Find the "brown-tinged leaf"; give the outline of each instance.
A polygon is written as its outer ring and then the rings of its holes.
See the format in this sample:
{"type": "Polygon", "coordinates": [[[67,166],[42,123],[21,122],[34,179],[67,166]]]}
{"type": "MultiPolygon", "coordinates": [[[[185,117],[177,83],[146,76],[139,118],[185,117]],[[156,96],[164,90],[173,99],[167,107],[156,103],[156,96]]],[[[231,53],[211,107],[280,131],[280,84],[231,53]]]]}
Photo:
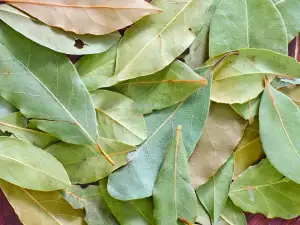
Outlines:
{"type": "Polygon", "coordinates": [[[300,107],[300,86],[298,85],[289,85],[289,86],[281,88],[280,90],[279,88],[279,91],[286,95],[299,107],[300,107]]]}

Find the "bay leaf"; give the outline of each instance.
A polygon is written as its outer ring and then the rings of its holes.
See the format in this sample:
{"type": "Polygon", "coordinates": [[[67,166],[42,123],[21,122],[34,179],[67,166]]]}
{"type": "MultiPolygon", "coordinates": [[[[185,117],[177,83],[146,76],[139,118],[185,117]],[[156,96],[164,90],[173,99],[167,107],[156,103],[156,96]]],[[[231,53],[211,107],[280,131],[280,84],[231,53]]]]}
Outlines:
{"type": "Polygon", "coordinates": [[[0,128],[2,132],[6,131],[12,133],[16,138],[27,141],[40,148],[43,149],[50,145],[55,143],[59,140],[54,136],[37,130],[26,128],[27,124],[27,120],[20,112],[16,112],[2,118],[0,118],[0,128]]]}
{"type": "Polygon", "coordinates": [[[137,145],[143,142],[147,137],[147,133],[146,124],[143,115],[135,110],[133,101],[127,97],[121,94],[115,92],[104,90],[98,90],[90,93],[97,113],[97,119],[99,124],[98,129],[100,137],[102,137],[119,141],[129,145],[137,145]]]}
{"type": "Polygon", "coordinates": [[[6,0],[7,3],[22,10],[46,24],[79,34],[88,34],[101,35],[110,33],[128,26],[145,16],[160,11],[159,9],[142,0],[128,0],[125,2],[117,0],[112,0],[108,1],[102,0],[95,1],[91,0],[87,0],[83,2],[70,2],[63,0],[43,0],[41,3],[40,0],[30,0],[26,1],[12,0],[6,0]]]}
{"type": "Polygon", "coordinates": [[[300,185],[293,182],[286,178],[273,167],[267,159],[264,159],[258,164],[249,168],[243,173],[232,183],[229,195],[234,204],[241,208],[243,210],[252,213],[261,213],[269,218],[280,217],[284,219],[290,219],[299,215],[300,211],[300,194],[299,196],[300,185]]]}
{"type": "Polygon", "coordinates": [[[83,218],[84,214],[83,210],[76,210],[71,207],[62,197],[58,191],[50,192],[41,192],[28,190],[14,185],[4,181],[5,180],[0,179],[0,187],[22,223],[22,224],[39,225],[41,224],[46,225],[86,225],[83,218]]]}
{"type": "Polygon", "coordinates": [[[300,123],[300,111],[296,104],[289,98],[272,87],[266,79],[266,87],[261,102],[259,115],[260,133],[264,151],[267,157],[275,168],[280,172],[290,179],[300,184],[300,176],[297,171],[300,167],[299,163],[300,161],[300,142],[298,138],[300,123]]]}
{"type": "MultiPolygon", "coordinates": [[[[290,57],[264,49],[241,49],[233,52],[235,53],[223,60],[221,64],[215,69],[211,97],[212,101],[230,104],[239,103],[241,104],[257,97],[264,89],[264,77],[267,76],[271,79],[274,74],[283,77],[299,77],[300,71],[300,63],[290,57]]],[[[209,60],[205,65],[211,65],[225,55],[221,55],[209,60]]]]}
{"type": "Polygon", "coordinates": [[[168,224],[172,225],[183,224],[176,220],[183,218],[191,223],[195,222],[197,215],[197,198],[193,188],[190,183],[191,179],[188,166],[188,160],[182,137],[182,132],[185,132],[180,124],[176,132],[176,138],[170,142],[164,161],[157,176],[153,192],[154,210],[155,220],[158,225],[168,224]]]}
{"type": "Polygon", "coordinates": [[[248,0],[233,0],[231,1],[222,1],[219,6],[215,14],[211,23],[210,37],[209,40],[209,53],[210,57],[226,52],[237,49],[246,48],[262,48],[288,55],[288,44],[286,31],[284,22],[279,12],[271,0],[262,0],[258,1],[248,0]],[[267,14],[267,18],[263,18],[266,16],[267,14]]]}
{"type": "Polygon", "coordinates": [[[120,201],[110,196],[107,190],[107,179],[102,179],[104,180],[100,180],[100,190],[105,200],[111,211],[121,225],[131,225],[135,224],[140,225],[156,225],[153,215],[153,203],[152,198],[147,198],[135,200],[125,201],[120,201]]]}
{"type": "Polygon", "coordinates": [[[154,0],[152,2],[154,6],[161,8],[164,12],[149,16],[142,19],[126,30],[125,34],[121,40],[118,48],[115,75],[108,81],[107,86],[111,86],[117,83],[127,80],[156,73],[167,66],[187,49],[194,40],[197,33],[204,23],[203,15],[205,15],[210,5],[210,1],[206,0],[198,0],[178,1],[171,3],[167,0],[154,0]]]}
{"type": "Polygon", "coordinates": [[[231,106],[240,116],[244,118],[244,119],[249,121],[249,123],[252,123],[254,119],[254,117],[258,114],[261,97],[262,96],[259,96],[249,101],[242,104],[232,104],[231,106]]]}
{"type": "Polygon", "coordinates": [[[290,42],[300,31],[300,16],[298,12],[299,12],[300,8],[300,2],[296,0],[282,0],[276,2],[276,6],[281,14],[282,17],[285,23],[286,28],[287,32],[288,41],[290,42]]]}
{"type": "Polygon", "coordinates": [[[31,17],[19,10],[6,4],[2,4],[0,7],[0,15],[3,22],[4,22],[18,32],[35,42],[46,47],[58,52],[75,55],[92,54],[103,52],[110,48],[113,44],[119,40],[121,36],[117,31],[111,34],[101,36],[85,35],[77,35],[73,33],[64,31],[58,28],[48,26],[36,19],[31,17]],[[76,43],[79,43],[83,46],[77,46],[76,43]]]}
{"type": "Polygon", "coordinates": [[[18,111],[13,105],[0,96],[0,118],[2,118],[6,116],[10,115],[10,114],[18,111]]]}
{"type": "Polygon", "coordinates": [[[300,86],[296,85],[290,85],[279,89],[279,91],[286,95],[287,96],[299,107],[300,107],[300,86]]]}
{"type": "Polygon", "coordinates": [[[207,80],[196,73],[186,65],[180,61],[176,60],[163,70],[151,75],[127,81],[119,84],[115,86],[117,91],[125,95],[134,100],[134,104],[138,111],[144,114],[152,112],[152,110],[157,110],[165,108],[176,104],[184,100],[199,89],[207,84],[207,80]]]}
{"type": "Polygon", "coordinates": [[[19,186],[34,190],[45,191],[49,191],[63,189],[69,186],[70,182],[67,174],[62,165],[51,155],[27,142],[7,137],[0,137],[0,158],[2,169],[0,171],[0,178],[19,186]]]}
{"type": "Polygon", "coordinates": [[[208,59],[209,55],[209,32],[211,21],[215,13],[215,12],[222,0],[207,0],[207,2],[211,3],[211,4],[207,12],[204,17],[205,17],[204,23],[197,35],[191,46],[189,48],[189,52],[184,58],[185,63],[191,67],[193,69],[201,66],[208,59]]]}
{"type": "Polygon", "coordinates": [[[197,189],[199,185],[206,183],[227,160],[242,137],[247,122],[241,118],[229,105],[212,103],[210,107],[209,115],[206,121],[203,133],[189,161],[190,172],[192,177],[192,183],[194,188],[197,189]]]}
{"type": "Polygon", "coordinates": [[[68,174],[72,183],[75,184],[79,183],[84,184],[95,182],[107,176],[112,172],[118,168],[126,164],[126,160],[127,154],[135,149],[135,147],[126,145],[117,141],[103,138],[99,137],[98,142],[101,147],[114,161],[116,165],[110,165],[110,163],[106,160],[104,156],[91,146],[83,146],[68,144],[62,142],[52,145],[44,150],[49,153],[59,160],[64,167],[68,174]]]}
{"type": "Polygon", "coordinates": [[[91,185],[84,189],[79,186],[72,186],[62,192],[63,197],[71,204],[74,209],[85,209],[85,220],[88,225],[119,225],[115,218],[110,211],[105,201],[100,192],[99,186],[93,186],[91,185]]]}
{"type": "MultiPolygon", "coordinates": [[[[136,152],[130,157],[129,162],[126,166],[116,171],[109,176],[108,185],[108,191],[113,197],[122,200],[127,200],[143,198],[151,196],[159,169],[162,163],[168,144],[166,140],[169,140],[174,137],[176,128],[175,125],[181,124],[189,129],[183,135],[183,140],[186,144],[187,155],[190,156],[195,148],[196,143],[201,135],[205,120],[206,120],[209,108],[209,101],[211,82],[211,76],[208,76],[208,85],[198,91],[183,102],[171,107],[158,111],[156,111],[145,117],[148,131],[148,138],[143,144],[139,146],[136,152]]],[[[207,69],[200,68],[198,72],[207,72],[207,69]]]]}
{"type": "Polygon", "coordinates": [[[217,173],[204,184],[198,187],[196,192],[198,197],[209,214],[213,225],[217,223],[222,212],[228,197],[229,190],[233,175],[234,169],[234,158],[232,154],[227,161],[217,172],[217,173]]]}
{"type": "Polygon", "coordinates": [[[75,65],[76,68],[79,74],[81,79],[89,91],[93,91],[99,88],[105,87],[105,83],[112,77],[114,73],[115,65],[117,51],[118,41],[111,48],[106,51],[102,53],[83,56],[75,65]]]}

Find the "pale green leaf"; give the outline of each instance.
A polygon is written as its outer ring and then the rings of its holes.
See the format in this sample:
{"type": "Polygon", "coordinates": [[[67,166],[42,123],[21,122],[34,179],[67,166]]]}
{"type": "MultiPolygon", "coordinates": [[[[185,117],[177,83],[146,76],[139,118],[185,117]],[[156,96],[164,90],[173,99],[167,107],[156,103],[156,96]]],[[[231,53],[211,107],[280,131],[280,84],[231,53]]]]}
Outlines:
{"type": "Polygon", "coordinates": [[[33,17],[29,17],[28,15],[17,9],[3,3],[0,7],[0,14],[1,20],[7,24],[15,30],[33,41],[41,45],[49,48],[55,51],[67,54],[77,55],[90,54],[94,54],[106,51],[108,49],[120,38],[120,34],[116,32],[109,34],[100,36],[88,35],[78,35],[74,33],[64,31],[58,28],[54,27],[50,27],[41,22],[33,17]],[[76,42],[80,46],[76,47],[76,42]]]}
{"type": "Polygon", "coordinates": [[[286,219],[294,218],[300,214],[300,185],[293,182],[286,178],[273,167],[267,159],[265,159],[258,164],[249,168],[243,173],[232,183],[229,196],[234,203],[243,210],[252,213],[261,213],[268,217],[268,218],[279,217],[286,219]]]}
{"type": "Polygon", "coordinates": [[[137,145],[143,142],[147,137],[147,133],[146,124],[143,115],[135,110],[133,101],[127,97],[123,95],[118,93],[105,90],[98,90],[90,93],[94,103],[95,108],[97,113],[98,127],[100,137],[116,140],[130,145],[137,145]]]}
{"type": "Polygon", "coordinates": [[[100,190],[105,200],[111,211],[121,225],[155,225],[155,221],[153,215],[153,205],[152,198],[148,198],[136,200],[126,201],[120,201],[111,197],[107,190],[107,179],[105,179],[100,181],[100,190]]]}
{"type": "MultiPolygon", "coordinates": [[[[209,101],[211,82],[210,73],[208,80],[208,85],[197,92],[181,103],[166,109],[154,112],[146,117],[146,120],[148,132],[148,139],[141,145],[133,155],[126,166],[118,170],[109,176],[108,191],[113,197],[122,200],[128,200],[148,197],[152,195],[153,188],[155,183],[156,177],[163,160],[168,144],[167,140],[174,138],[176,128],[175,126],[179,124],[188,128],[183,135],[183,139],[187,152],[187,156],[191,155],[200,136],[209,110],[209,101]]],[[[198,72],[210,72],[210,68],[201,68],[198,72]]]]}
{"type": "Polygon", "coordinates": [[[117,50],[118,42],[113,45],[110,49],[105,52],[97,54],[83,56],[75,65],[76,68],[83,82],[89,91],[92,91],[104,87],[108,80],[112,77],[114,73],[115,65],[117,50]]]}
{"type": "Polygon", "coordinates": [[[217,224],[218,221],[225,204],[228,197],[229,189],[232,179],[234,168],[234,159],[233,154],[222,167],[218,171],[208,182],[204,184],[199,186],[197,190],[197,195],[209,214],[211,218],[212,224],[217,224]]]}
{"type": "Polygon", "coordinates": [[[226,52],[237,49],[246,48],[262,48],[272,50],[283,54],[287,54],[288,41],[284,22],[279,12],[271,0],[261,0],[257,1],[249,0],[234,0],[228,1],[224,0],[218,7],[211,23],[210,37],[209,42],[209,51],[210,57],[226,52]]]}
{"type": "Polygon", "coordinates": [[[249,120],[249,123],[252,123],[254,119],[254,118],[258,113],[261,97],[262,96],[259,96],[249,101],[242,104],[232,104],[231,107],[242,117],[246,120],[249,120]]]}
{"type": "Polygon", "coordinates": [[[126,30],[124,37],[121,40],[118,49],[115,75],[108,81],[107,85],[110,86],[123,81],[155,73],[163,69],[187,49],[194,40],[198,32],[204,23],[203,15],[205,15],[210,5],[211,1],[203,0],[194,0],[170,2],[167,0],[156,0],[151,3],[157,7],[161,8],[163,12],[145,17],[126,30]]]}
{"type": "Polygon", "coordinates": [[[62,165],[50,154],[24,141],[7,137],[0,137],[0,160],[2,168],[0,171],[0,178],[19,186],[33,190],[48,191],[63,189],[69,186],[70,182],[67,174],[62,165]]]}
{"type": "Polygon", "coordinates": [[[2,118],[9,115],[10,114],[15,112],[18,111],[13,105],[0,96],[0,118],[2,118]]]}
{"type": "Polygon", "coordinates": [[[123,83],[116,85],[117,91],[125,95],[134,100],[134,104],[139,112],[144,114],[149,113],[153,110],[157,110],[171,106],[176,104],[184,100],[189,96],[195,92],[201,87],[207,85],[207,80],[196,73],[186,65],[180,61],[176,60],[168,67],[163,70],[151,75],[127,81],[123,83]]]}
{"type": "Polygon", "coordinates": [[[190,183],[191,179],[188,166],[188,160],[182,137],[182,132],[185,133],[185,128],[179,125],[176,134],[176,138],[170,142],[164,161],[157,176],[153,192],[154,210],[155,219],[158,225],[170,224],[171,225],[182,224],[181,222],[177,222],[178,218],[182,218],[192,223],[195,222],[197,215],[197,198],[193,188],[190,183]]]}
{"type": "Polygon", "coordinates": [[[92,186],[92,185],[84,189],[79,186],[73,186],[63,191],[62,192],[63,197],[71,204],[74,209],[85,209],[86,216],[85,217],[85,221],[90,225],[119,225],[115,218],[110,211],[103,197],[100,192],[99,186],[92,186]]]}
{"type": "Polygon", "coordinates": [[[73,184],[78,184],[76,183],[84,184],[94,182],[107,176],[112,172],[122,166],[126,164],[126,160],[127,154],[135,149],[135,147],[126,145],[117,141],[103,138],[99,138],[98,143],[101,147],[114,161],[116,165],[111,165],[105,158],[104,156],[91,146],[85,146],[73,145],[61,142],[48,147],[48,148],[44,150],[51,154],[59,160],[62,164],[66,170],[73,184]]]}
{"type": "Polygon", "coordinates": [[[241,118],[229,105],[212,103],[210,107],[209,115],[206,121],[203,133],[196,146],[195,150],[192,155],[189,162],[191,177],[192,175],[192,183],[195,189],[197,189],[199,185],[206,183],[227,160],[242,137],[247,122],[241,118]]]}
{"type": "Polygon", "coordinates": [[[261,102],[259,115],[260,129],[260,133],[264,151],[265,151],[267,157],[275,168],[287,177],[295,182],[300,183],[300,175],[297,170],[300,170],[300,141],[298,137],[300,130],[300,110],[292,100],[280,92],[275,89],[266,80],[266,87],[261,102]]]}
{"type": "Polygon", "coordinates": [[[71,207],[62,197],[59,192],[40,192],[28,190],[14,185],[4,181],[0,179],[0,187],[10,204],[13,208],[18,217],[23,224],[30,225],[86,225],[83,218],[84,214],[83,210],[76,210],[71,207]]]}

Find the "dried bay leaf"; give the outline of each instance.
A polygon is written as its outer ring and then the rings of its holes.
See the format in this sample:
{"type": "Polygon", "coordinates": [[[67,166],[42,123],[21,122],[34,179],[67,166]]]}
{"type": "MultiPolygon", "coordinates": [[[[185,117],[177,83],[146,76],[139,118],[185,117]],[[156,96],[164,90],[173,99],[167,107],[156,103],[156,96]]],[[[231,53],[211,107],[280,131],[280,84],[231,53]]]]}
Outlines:
{"type": "Polygon", "coordinates": [[[129,145],[137,145],[143,142],[147,137],[147,133],[146,124],[143,115],[135,110],[133,101],[127,97],[121,94],[115,92],[104,90],[98,90],[90,93],[97,113],[97,119],[99,124],[98,129],[100,137],[102,137],[119,141],[129,145]]]}
{"type": "Polygon", "coordinates": [[[63,189],[70,185],[70,181],[68,176],[62,165],[50,154],[34,146],[27,142],[7,137],[0,137],[0,159],[2,168],[0,171],[0,178],[19,186],[34,190],[45,191],[49,191],[63,189]]]}
{"type": "Polygon", "coordinates": [[[210,37],[209,42],[209,53],[211,57],[226,52],[237,49],[246,48],[262,48],[272,50],[287,55],[288,45],[287,36],[284,22],[279,12],[271,0],[262,0],[258,1],[248,0],[234,0],[230,1],[223,1],[219,6],[211,23],[210,37]],[[267,15],[268,19],[263,19],[263,17],[267,15]]]}
{"type": "MultiPolygon", "coordinates": [[[[299,77],[300,71],[300,63],[290,57],[264,49],[241,49],[233,52],[237,53],[224,59],[222,63],[215,69],[211,97],[212,101],[230,104],[239,103],[241,104],[257,97],[264,89],[264,77],[272,78],[274,74],[284,77],[299,77]]],[[[225,55],[221,55],[209,60],[205,65],[211,65],[225,55]]]]}
{"type": "Polygon", "coordinates": [[[279,91],[286,95],[299,107],[300,107],[300,86],[296,85],[290,85],[279,89],[279,91]]]}
{"type": "Polygon", "coordinates": [[[269,218],[280,217],[284,219],[290,219],[300,215],[300,193],[299,195],[300,185],[293,182],[286,178],[273,167],[267,159],[265,159],[258,164],[249,168],[232,183],[229,196],[234,203],[243,210],[252,213],[261,213],[269,218]]]}
{"type": "Polygon", "coordinates": [[[10,114],[18,111],[13,105],[0,96],[0,118],[2,118],[6,116],[10,115],[10,114]]]}
{"type": "Polygon", "coordinates": [[[246,120],[249,120],[249,123],[252,123],[254,119],[254,118],[258,113],[261,97],[262,96],[259,96],[245,103],[241,104],[232,104],[231,107],[242,117],[246,120]]]}
{"type": "Polygon", "coordinates": [[[127,81],[119,84],[115,86],[117,91],[125,95],[134,100],[134,104],[138,111],[144,114],[149,113],[153,110],[157,110],[171,106],[176,104],[184,100],[199,89],[207,84],[207,80],[196,73],[186,65],[180,61],[176,60],[169,66],[163,70],[151,75],[127,81]]]}
{"type": "Polygon", "coordinates": [[[91,146],[85,146],[73,145],[61,142],[48,147],[48,148],[44,150],[51,154],[59,160],[62,164],[66,170],[69,176],[72,183],[75,184],[79,183],[81,184],[85,184],[94,182],[107,176],[112,172],[118,168],[126,164],[126,160],[127,154],[136,148],[133,146],[126,145],[117,141],[103,138],[99,137],[98,141],[99,144],[106,153],[114,160],[115,164],[113,166],[106,160],[104,156],[91,146]]]}
{"type": "Polygon", "coordinates": [[[206,183],[227,160],[242,137],[246,123],[229,105],[212,103],[210,107],[209,115],[206,121],[204,130],[202,135],[196,146],[195,150],[189,161],[190,171],[192,178],[192,183],[195,189],[197,189],[199,185],[206,183]]]}
{"type": "Polygon", "coordinates": [[[128,26],[145,16],[160,11],[159,9],[142,0],[127,0],[126,2],[117,0],[112,0],[108,1],[104,0],[93,1],[95,0],[77,1],[53,0],[29,0],[25,1],[15,0],[7,0],[5,1],[15,7],[16,7],[47,24],[54,27],[59,27],[67,31],[71,31],[78,34],[88,34],[101,35],[110,33],[128,26]]]}
{"type": "Polygon", "coordinates": [[[105,200],[111,211],[121,225],[156,225],[153,215],[153,203],[152,198],[148,198],[136,200],[126,201],[120,201],[111,197],[107,190],[107,179],[100,180],[100,190],[105,200]]]}
{"type": "Polygon", "coordinates": [[[118,49],[115,74],[106,85],[110,86],[123,81],[156,73],[167,66],[188,48],[195,38],[197,33],[204,23],[203,17],[206,13],[210,5],[209,1],[205,0],[199,0],[177,1],[171,3],[167,0],[156,0],[151,3],[164,11],[158,14],[149,16],[137,22],[133,26],[126,30],[124,37],[121,40],[118,49]]]}
{"type": "Polygon", "coordinates": [[[93,186],[91,185],[84,189],[79,186],[72,186],[66,190],[62,191],[63,197],[71,204],[74,209],[85,209],[86,214],[85,221],[90,225],[119,225],[112,213],[110,211],[100,191],[99,186],[93,186]]]}
{"type": "Polygon", "coordinates": [[[209,214],[212,222],[212,224],[217,224],[220,216],[222,212],[228,197],[229,189],[232,179],[234,168],[234,158],[232,154],[227,161],[209,181],[202,185],[198,187],[196,192],[198,197],[209,214]]]}
{"type": "Polygon", "coordinates": [[[86,225],[83,218],[85,213],[81,210],[76,210],[71,207],[62,197],[58,192],[40,192],[28,190],[14,185],[4,181],[0,179],[0,187],[9,201],[18,216],[20,220],[23,224],[38,225],[42,224],[45,225],[86,225]]]}
{"type": "Polygon", "coordinates": [[[197,214],[197,198],[193,188],[190,183],[191,179],[188,166],[188,160],[182,137],[182,126],[179,125],[176,132],[176,138],[170,142],[164,161],[157,176],[153,192],[154,210],[155,218],[157,225],[169,224],[172,225],[183,224],[177,221],[180,217],[192,223],[196,220],[197,214]]]}
{"type": "Polygon", "coordinates": [[[0,12],[1,20],[7,24],[21,34],[39,44],[58,52],[75,55],[92,54],[103,52],[110,48],[114,43],[118,41],[121,36],[118,32],[114,32],[114,33],[103,36],[83,35],[77,35],[73,33],[64,31],[58,28],[48,26],[36,19],[31,17],[19,10],[3,3],[0,7],[0,12]],[[81,47],[76,47],[76,41],[80,40],[84,45],[81,47]]]}
{"type": "Polygon", "coordinates": [[[290,179],[300,184],[300,176],[298,172],[300,157],[300,142],[298,138],[300,123],[300,110],[292,100],[280,92],[275,89],[270,85],[268,80],[266,80],[266,87],[261,102],[259,116],[260,126],[260,133],[264,151],[273,166],[280,172],[290,179]]]}
{"type": "MultiPolygon", "coordinates": [[[[116,171],[109,176],[108,185],[108,191],[113,197],[122,200],[127,200],[143,198],[151,196],[154,186],[157,174],[162,163],[168,144],[166,140],[169,140],[174,137],[176,128],[173,126],[181,124],[189,129],[183,135],[183,140],[186,144],[187,155],[190,156],[193,151],[202,131],[209,109],[209,104],[211,81],[210,75],[208,78],[208,85],[202,88],[183,102],[171,107],[158,111],[156,111],[145,117],[148,131],[148,139],[141,145],[140,145],[135,153],[131,158],[126,166],[116,171]]],[[[211,72],[210,68],[200,68],[197,74],[211,72]]]]}

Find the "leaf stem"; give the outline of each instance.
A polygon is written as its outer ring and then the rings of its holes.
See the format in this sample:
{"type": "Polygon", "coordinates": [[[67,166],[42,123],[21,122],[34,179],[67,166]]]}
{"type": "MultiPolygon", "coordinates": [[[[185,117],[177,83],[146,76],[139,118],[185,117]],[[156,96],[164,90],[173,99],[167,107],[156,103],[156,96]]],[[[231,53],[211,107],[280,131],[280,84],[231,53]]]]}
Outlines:
{"type": "Polygon", "coordinates": [[[99,152],[103,154],[106,159],[113,165],[115,165],[115,163],[111,158],[106,152],[102,150],[101,146],[98,144],[96,146],[99,152]]]}
{"type": "Polygon", "coordinates": [[[184,218],[178,218],[179,221],[185,223],[187,225],[193,225],[191,222],[184,218]]]}

